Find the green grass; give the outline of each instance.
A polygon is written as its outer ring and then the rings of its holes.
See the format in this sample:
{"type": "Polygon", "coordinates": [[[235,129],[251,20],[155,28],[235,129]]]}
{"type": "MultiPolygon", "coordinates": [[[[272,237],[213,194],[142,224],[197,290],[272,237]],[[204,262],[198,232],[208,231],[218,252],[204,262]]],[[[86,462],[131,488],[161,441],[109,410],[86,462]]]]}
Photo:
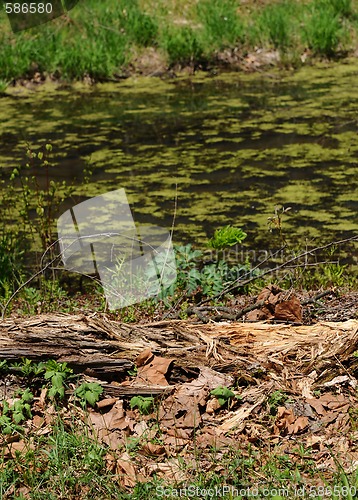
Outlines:
{"type": "Polygon", "coordinates": [[[305,44],[317,54],[331,57],[335,55],[339,47],[348,37],[348,32],[340,16],[341,12],[337,3],[325,0],[316,0],[311,4],[310,9],[306,14],[304,25],[302,28],[302,39],[305,44]]]}
{"type": "Polygon", "coordinates": [[[242,22],[238,13],[238,3],[234,0],[201,0],[198,4],[197,11],[198,19],[202,26],[202,36],[205,43],[205,49],[211,54],[213,49],[223,49],[227,47],[232,47],[242,43],[244,39],[244,27],[242,22]]]}
{"type": "Polygon", "coordinates": [[[353,51],[357,31],[356,0],[313,0],[303,3],[293,0],[285,0],[264,6],[253,3],[242,4],[237,0],[188,0],[179,4],[178,0],[151,2],[144,0],[106,0],[99,2],[90,0],[80,3],[64,17],[30,30],[12,34],[6,14],[2,13],[0,19],[0,42],[2,49],[0,53],[0,92],[4,91],[8,82],[14,79],[31,78],[35,72],[55,73],[68,80],[80,79],[87,75],[97,80],[117,78],[142,50],[151,47],[163,54],[168,67],[176,65],[196,65],[216,61],[218,51],[234,49],[243,55],[258,48],[277,49],[294,57],[308,49],[316,56],[333,57],[343,49],[353,51]]]}
{"type": "Polygon", "coordinates": [[[163,33],[161,41],[161,47],[164,48],[168,56],[168,61],[171,66],[175,64],[188,65],[200,61],[203,57],[203,49],[201,42],[196,33],[191,27],[185,26],[184,27],[172,26],[165,30],[163,33]]]}
{"type": "MultiPolygon", "coordinates": [[[[231,488],[235,497],[235,491],[255,490],[272,500],[293,497],[295,492],[301,491],[300,498],[309,499],[309,493],[315,490],[317,499],[324,498],[322,491],[340,491],[345,498],[356,498],[346,493],[358,487],[358,473],[346,474],[341,470],[338,459],[329,481],[321,474],[313,457],[309,459],[310,451],[297,443],[297,456],[284,454],[279,448],[275,449],[250,447],[246,449],[205,450],[199,451],[194,448],[187,451],[185,460],[181,460],[181,470],[188,479],[182,483],[170,483],[153,475],[130,489],[125,489],[121,484],[121,474],[116,474],[115,467],[111,469],[108,452],[114,458],[120,456],[123,450],[112,451],[88,435],[88,428],[74,419],[64,419],[59,416],[46,435],[25,438],[23,451],[18,451],[11,459],[4,451],[0,455],[0,498],[43,500],[53,500],[61,498],[69,500],[82,500],[90,498],[152,500],[162,498],[176,498],[180,489],[191,488],[195,491],[221,491],[224,485],[231,488]],[[316,478],[322,478],[324,486],[314,486],[316,478]],[[191,465],[197,463],[196,469],[191,465]],[[203,463],[205,470],[200,469],[203,463]]],[[[134,447],[129,453],[135,464],[137,457],[137,451],[134,447]]],[[[227,490],[220,498],[228,500],[233,498],[227,490]]],[[[145,443],[146,439],[142,437],[141,444],[145,443]]]]}
{"type": "Polygon", "coordinates": [[[261,34],[261,43],[264,44],[268,42],[271,45],[276,49],[284,51],[294,44],[297,31],[297,24],[295,20],[299,7],[291,2],[284,2],[277,5],[267,5],[263,10],[257,21],[258,33],[261,34]]]}
{"type": "Polygon", "coordinates": [[[9,82],[2,80],[0,80],[0,95],[5,92],[5,91],[7,88],[9,84],[9,82]]]}
{"type": "MultiPolygon", "coordinates": [[[[57,422],[52,428],[48,436],[36,438],[31,447],[29,440],[22,452],[17,452],[15,457],[11,460],[7,460],[4,455],[0,459],[2,470],[0,481],[0,498],[6,498],[6,493],[12,490],[19,495],[11,498],[25,498],[20,492],[25,490],[27,494],[26,498],[37,499],[82,498],[88,498],[92,495],[96,498],[118,498],[119,489],[115,482],[113,475],[105,468],[105,459],[106,449],[97,442],[89,437],[83,429],[72,427],[59,418],[57,422]],[[86,497],[82,496],[82,491],[86,491],[86,497]]],[[[126,494],[123,498],[128,498],[126,494]]]]}
{"type": "Polygon", "coordinates": [[[0,232],[0,297],[8,297],[21,282],[23,274],[23,259],[26,246],[27,246],[25,240],[22,235],[14,233],[4,228],[0,232]]]}

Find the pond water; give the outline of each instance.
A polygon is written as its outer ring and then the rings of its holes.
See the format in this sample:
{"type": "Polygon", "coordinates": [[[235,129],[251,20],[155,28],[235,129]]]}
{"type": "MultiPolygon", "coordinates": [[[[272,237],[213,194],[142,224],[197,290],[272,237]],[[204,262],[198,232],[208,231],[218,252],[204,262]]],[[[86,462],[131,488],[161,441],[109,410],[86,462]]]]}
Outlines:
{"type": "Polygon", "coordinates": [[[36,146],[50,141],[53,145],[56,164],[54,176],[60,179],[80,178],[89,158],[93,176],[89,186],[82,190],[78,180],[78,193],[82,199],[124,187],[136,221],[170,228],[175,214],[174,243],[203,244],[216,228],[231,224],[241,227],[249,234],[245,245],[255,249],[276,247],[280,244],[268,230],[267,221],[277,203],[292,207],[284,220],[284,231],[292,243],[303,248],[308,240],[313,245],[356,234],[358,226],[358,84],[358,62],[350,61],[343,64],[325,65],[304,68],[294,73],[274,71],[260,74],[225,73],[214,76],[208,74],[164,80],[156,78],[132,78],[122,82],[86,87],[45,86],[32,90],[12,89],[10,96],[0,97],[0,170],[24,162],[26,142],[36,146]]]}

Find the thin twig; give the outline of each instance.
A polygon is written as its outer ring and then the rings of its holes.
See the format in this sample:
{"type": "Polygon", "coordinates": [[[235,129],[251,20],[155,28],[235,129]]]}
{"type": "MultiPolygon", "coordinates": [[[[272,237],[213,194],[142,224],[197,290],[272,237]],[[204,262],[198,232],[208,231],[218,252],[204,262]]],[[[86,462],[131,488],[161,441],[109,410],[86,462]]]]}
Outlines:
{"type": "Polygon", "coordinates": [[[203,321],[204,319],[206,324],[209,320],[209,319],[214,320],[223,320],[221,319],[235,320],[239,319],[247,313],[256,309],[261,308],[265,304],[265,300],[261,300],[257,302],[238,311],[233,308],[224,307],[206,306],[201,306],[188,308],[185,312],[189,315],[191,314],[195,314],[203,321]],[[208,318],[201,313],[204,311],[211,311],[209,310],[223,311],[222,314],[212,317],[208,318]]]}
{"type": "Polygon", "coordinates": [[[198,316],[198,318],[204,323],[208,323],[210,319],[203,315],[199,308],[193,307],[187,311],[188,316],[189,315],[194,314],[198,316]]]}
{"type": "Polygon", "coordinates": [[[300,303],[302,304],[300,305],[307,305],[311,303],[313,303],[326,296],[332,294],[336,295],[336,293],[334,289],[330,289],[320,293],[313,297],[306,299],[300,303]]]}
{"type": "Polygon", "coordinates": [[[247,313],[256,309],[260,308],[265,304],[265,300],[261,300],[252,305],[242,309],[236,314],[234,319],[239,319],[247,313]]]}

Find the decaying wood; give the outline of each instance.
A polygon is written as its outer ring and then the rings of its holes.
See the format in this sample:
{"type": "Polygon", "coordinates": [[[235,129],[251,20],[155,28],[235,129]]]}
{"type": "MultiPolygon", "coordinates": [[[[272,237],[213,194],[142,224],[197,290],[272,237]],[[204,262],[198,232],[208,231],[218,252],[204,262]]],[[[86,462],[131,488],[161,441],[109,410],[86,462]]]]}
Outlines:
{"type": "Polygon", "coordinates": [[[22,358],[40,360],[52,358],[70,365],[92,376],[120,380],[133,365],[138,354],[148,348],[157,355],[174,358],[177,365],[184,367],[196,367],[203,365],[218,367],[235,366],[237,370],[246,370],[250,367],[259,364],[267,370],[282,371],[285,367],[294,365],[294,370],[306,375],[315,369],[320,374],[329,367],[356,360],[352,355],[358,348],[358,320],[335,323],[322,322],[309,326],[295,326],[282,324],[252,323],[217,323],[199,324],[187,321],[169,320],[146,324],[126,324],[110,320],[104,315],[82,315],[48,314],[27,319],[11,318],[0,322],[0,359],[6,359],[13,362],[22,358]]]}
{"type": "Polygon", "coordinates": [[[128,386],[108,384],[104,386],[106,394],[115,397],[136,396],[134,395],[149,396],[166,396],[172,392],[175,386],[158,386],[150,385],[152,386],[145,385],[140,385],[128,386]]]}

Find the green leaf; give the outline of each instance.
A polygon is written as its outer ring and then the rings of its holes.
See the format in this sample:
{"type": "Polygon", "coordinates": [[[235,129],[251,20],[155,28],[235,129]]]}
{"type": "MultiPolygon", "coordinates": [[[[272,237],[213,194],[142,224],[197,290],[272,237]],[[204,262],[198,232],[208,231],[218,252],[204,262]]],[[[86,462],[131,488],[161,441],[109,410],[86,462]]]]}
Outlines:
{"type": "Polygon", "coordinates": [[[93,406],[95,405],[103,391],[103,387],[97,383],[82,383],[75,391],[76,396],[93,406]]]}
{"type": "Polygon", "coordinates": [[[133,396],[130,401],[130,405],[131,409],[136,408],[138,408],[139,412],[144,415],[149,415],[153,410],[154,403],[154,399],[155,398],[151,397],[133,396]]]}
{"type": "Polygon", "coordinates": [[[0,415],[0,427],[5,426],[7,426],[11,424],[11,419],[8,417],[4,415],[0,415]]]}
{"type": "Polygon", "coordinates": [[[51,382],[53,386],[58,388],[63,386],[64,380],[65,378],[65,374],[61,373],[55,373],[51,378],[51,382]]]}
{"type": "Polygon", "coordinates": [[[216,397],[220,405],[221,406],[222,406],[227,403],[228,403],[231,398],[235,397],[235,395],[231,390],[224,386],[218,386],[216,389],[212,390],[210,394],[216,397]]]}
{"type": "Polygon", "coordinates": [[[50,398],[54,398],[57,396],[62,399],[64,397],[65,393],[65,389],[62,385],[62,387],[51,387],[48,393],[48,394],[50,398]]]}
{"type": "Polygon", "coordinates": [[[208,246],[214,249],[221,250],[225,248],[229,247],[241,242],[245,239],[247,235],[241,228],[236,228],[229,225],[215,231],[214,236],[208,241],[208,246]]]}
{"type": "Polygon", "coordinates": [[[6,360],[2,360],[1,362],[0,360],[0,372],[4,371],[4,372],[8,370],[8,365],[6,360]]]}
{"type": "Polygon", "coordinates": [[[29,389],[27,388],[23,393],[21,396],[21,399],[22,401],[27,403],[32,401],[33,399],[33,395],[29,389]]]}
{"type": "Polygon", "coordinates": [[[25,416],[22,412],[18,411],[17,411],[13,413],[13,418],[16,424],[18,424],[25,420],[25,416]]]}

